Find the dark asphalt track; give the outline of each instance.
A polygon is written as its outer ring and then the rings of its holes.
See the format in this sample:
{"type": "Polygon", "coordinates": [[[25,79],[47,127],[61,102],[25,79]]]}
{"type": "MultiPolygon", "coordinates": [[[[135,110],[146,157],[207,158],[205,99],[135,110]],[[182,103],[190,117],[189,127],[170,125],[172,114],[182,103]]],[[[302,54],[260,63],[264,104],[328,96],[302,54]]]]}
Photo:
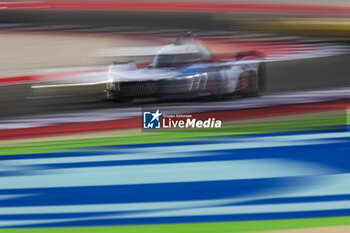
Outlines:
{"type": "MultiPolygon", "coordinates": [[[[268,80],[267,87],[267,93],[289,92],[307,90],[327,89],[329,88],[350,86],[350,77],[349,73],[350,67],[350,55],[339,55],[331,57],[298,60],[290,61],[272,62],[267,64],[268,80]]],[[[101,100],[103,97],[103,92],[101,95],[87,96],[63,97],[44,99],[30,99],[30,84],[23,85],[0,86],[0,118],[4,119],[9,118],[32,115],[43,114],[50,114],[61,113],[71,111],[107,108],[115,108],[121,106],[130,106],[135,107],[145,105],[139,103],[135,104],[106,102],[101,100]]],[[[219,101],[235,101],[231,99],[225,99],[219,101]]],[[[153,103],[147,103],[148,106],[153,103]]],[[[179,101],[175,104],[179,105],[179,101]]]]}

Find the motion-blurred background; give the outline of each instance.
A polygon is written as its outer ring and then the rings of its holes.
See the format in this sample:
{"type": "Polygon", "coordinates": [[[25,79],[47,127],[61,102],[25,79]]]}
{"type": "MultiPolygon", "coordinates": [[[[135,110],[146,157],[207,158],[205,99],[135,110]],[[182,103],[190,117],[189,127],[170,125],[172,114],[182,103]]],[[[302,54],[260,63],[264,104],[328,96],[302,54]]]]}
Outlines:
{"type": "Polygon", "coordinates": [[[273,0],[217,1],[203,0],[181,1],[146,0],[102,1],[0,1],[0,155],[0,228],[0,232],[54,231],[61,232],[288,232],[349,232],[350,190],[348,172],[350,165],[348,157],[347,109],[349,105],[350,91],[349,69],[350,3],[345,0],[273,0]],[[241,51],[258,50],[266,54],[267,90],[263,97],[243,99],[234,97],[220,99],[159,101],[154,99],[134,100],[130,102],[113,102],[104,100],[108,66],[115,61],[121,62],[134,60],[139,67],[149,64],[161,46],[173,43],[177,37],[189,31],[217,56],[229,56],[241,51]],[[200,118],[207,116],[221,118],[224,123],[223,129],[147,132],[141,132],[141,108],[158,108],[174,113],[190,113],[200,118]]]}

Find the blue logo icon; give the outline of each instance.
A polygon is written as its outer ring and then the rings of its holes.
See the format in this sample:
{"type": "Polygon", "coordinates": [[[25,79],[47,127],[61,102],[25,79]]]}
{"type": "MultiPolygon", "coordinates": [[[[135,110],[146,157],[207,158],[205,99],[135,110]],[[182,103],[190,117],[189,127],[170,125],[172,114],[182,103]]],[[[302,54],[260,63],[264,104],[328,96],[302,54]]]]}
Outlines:
{"type": "Polygon", "coordinates": [[[161,117],[162,113],[158,111],[160,110],[159,109],[155,112],[143,112],[143,128],[146,129],[160,129],[161,127],[161,117]]]}

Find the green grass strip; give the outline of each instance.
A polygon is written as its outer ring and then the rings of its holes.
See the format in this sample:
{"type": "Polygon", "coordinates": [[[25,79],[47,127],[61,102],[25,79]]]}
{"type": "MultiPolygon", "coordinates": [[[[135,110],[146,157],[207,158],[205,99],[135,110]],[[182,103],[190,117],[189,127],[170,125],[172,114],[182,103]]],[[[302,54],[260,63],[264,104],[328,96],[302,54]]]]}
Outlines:
{"type": "Polygon", "coordinates": [[[238,124],[231,124],[222,128],[214,129],[194,129],[150,131],[136,132],[116,132],[111,135],[106,132],[106,137],[79,139],[43,141],[20,142],[22,143],[12,142],[8,143],[4,146],[0,147],[0,155],[26,154],[39,153],[59,152],[77,150],[83,150],[89,147],[116,145],[128,145],[137,144],[158,143],[173,142],[192,141],[205,140],[211,137],[219,136],[232,135],[257,134],[266,133],[292,132],[305,131],[323,130],[328,127],[338,126],[339,128],[344,127],[345,122],[344,115],[334,115],[323,118],[315,120],[315,119],[300,120],[280,121],[238,124]]]}
{"type": "Polygon", "coordinates": [[[118,226],[96,227],[71,227],[49,228],[33,228],[11,229],[4,229],[0,230],[1,233],[48,233],[46,232],[55,233],[78,233],[82,232],[87,233],[162,233],[234,233],[257,232],[277,230],[298,229],[303,228],[322,227],[333,226],[350,225],[350,217],[335,217],[333,218],[319,218],[303,219],[281,220],[255,221],[231,222],[202,223],[188,224],[170,224],[148,225],[118,226]]]}

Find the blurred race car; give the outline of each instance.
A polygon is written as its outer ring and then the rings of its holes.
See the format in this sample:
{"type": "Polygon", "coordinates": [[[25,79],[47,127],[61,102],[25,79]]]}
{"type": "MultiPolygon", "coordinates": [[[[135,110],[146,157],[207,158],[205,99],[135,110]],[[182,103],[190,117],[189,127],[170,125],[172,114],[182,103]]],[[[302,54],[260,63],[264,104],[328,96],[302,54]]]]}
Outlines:
{"type": "Polygon", "coordinates": [[[244,96],[258,96],[262,94],[266,87],[266,70],[263,58],[263,54],[257,51],[247,51],[238,53],[232,57],[219,59],[214,57],[210,51],[204,46],[192,38],[178,38],[175,43],[163,47],[156,55],[152,63],[145,68],[138,68],[134,62],[122,63],[113,63],[110,67],[108,73],[108,79],[106,91],[108,99],[112,99],[117,101],[122,100],[143,97],[168,97],[172,98],[181,97],[212,96],[219,96],[235,94],[240,94],[244,96]]]}

